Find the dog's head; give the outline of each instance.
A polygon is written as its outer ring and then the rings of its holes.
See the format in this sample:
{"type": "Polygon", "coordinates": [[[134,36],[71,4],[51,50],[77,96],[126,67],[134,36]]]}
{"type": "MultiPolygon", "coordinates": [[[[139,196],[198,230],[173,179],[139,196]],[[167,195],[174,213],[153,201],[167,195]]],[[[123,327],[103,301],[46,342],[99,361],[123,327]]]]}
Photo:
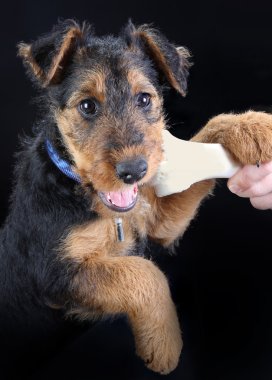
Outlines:
{"type": "Polygon", "coordinates": [[[60,23],[49,33],[31,44],[19,43],[19,55],[22,57],[32,79],[46,95],[46,102],[49,106],[47,111],[53,120],[58,133],[76,172],[80,175],[83,186],[91,185],[104,205],[117,212],[127,211],[133,208],[137,200],[138,184],[148,184],[156,172],[162,157],[162,139],[161,132],[165,127],[162,92],[163,87],[168,84],[185,96],[186,90],[186,82],[189,64],[188,60],[189,54],[185,48],[175,47],[160,32],[145,25],[135,27],[130,21],[118,37],[109,36],[96,38],[88,24],[79,25],[71,19],[60,23]]]}

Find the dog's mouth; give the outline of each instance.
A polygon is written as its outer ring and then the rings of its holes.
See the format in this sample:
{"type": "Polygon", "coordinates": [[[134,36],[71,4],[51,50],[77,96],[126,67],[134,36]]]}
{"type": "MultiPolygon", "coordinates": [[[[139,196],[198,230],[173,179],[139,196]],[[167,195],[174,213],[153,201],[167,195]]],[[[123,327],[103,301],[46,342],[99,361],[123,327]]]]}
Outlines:
{"type": "Polygon", "coordinates": [[[98,192],[98,195],[105,206],[106,206],[113,211],[120,212],[126,212],[131,210],[136,205],[138,192],[138,188],[137,184],[133,184],[132,186],[127,187],[120,191],[100,192],[98,192]]]}

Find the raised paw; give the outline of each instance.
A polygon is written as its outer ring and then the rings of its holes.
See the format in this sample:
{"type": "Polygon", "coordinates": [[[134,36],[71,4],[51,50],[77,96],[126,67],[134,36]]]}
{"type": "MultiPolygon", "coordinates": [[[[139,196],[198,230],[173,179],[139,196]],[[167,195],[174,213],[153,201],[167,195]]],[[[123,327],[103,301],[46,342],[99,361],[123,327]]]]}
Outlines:
{"type": "Polygon", "coordinates": [[[220,143],[229,151],[235,160],[243,165],[260,163],[272,160],[272,115],[261,112],[248,111],[248,112],[241,114],[225,114],[219,115],[211,119],[206,125],[192,140],[194,141],[212,143],[220,143]]]}
{"type": "Polygon", "coordinates": [[[179,324],[174,305],[172,304],[165,314],[165,310],[161,310],[161,315],[158,315],[157,311],[154,310],[155,318],[152,314],[142,321],[142,325],[138,326],[137,331],[135,331],[136,347],[137,354],[143,359],[147,367],[152,370],[161,374],[167,374],[174,370],[177,367],[182,347],[182,342],[179,324]]]}

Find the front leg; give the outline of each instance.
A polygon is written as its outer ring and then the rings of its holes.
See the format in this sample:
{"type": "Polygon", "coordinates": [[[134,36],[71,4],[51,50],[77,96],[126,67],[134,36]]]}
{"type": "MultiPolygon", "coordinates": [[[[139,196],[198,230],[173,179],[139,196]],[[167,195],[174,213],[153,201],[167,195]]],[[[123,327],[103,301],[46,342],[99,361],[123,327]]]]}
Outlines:
{"type": "MultiPolygon", "coordinates": [[[[207,143],[221,143],[231,154],[236,161],[242,165],[249,164],[254,164],[272,160],[272,115],[261,112],[250,111],[243,114],[225,114],[219,115],[213,118],[193,137],[191,141],[207,143]]],[[[154,190],[149,189],[149,198],[154,210],[154,215],[150,223],[150,236],[159,241],[166,246],[170,244],[183,234],[192,219],[195,215],[202,200],[212,191],[215,181],[209,180],[205,180],[194,184],[188,189],[183,192],[160,198],[156,197],[154,190]]]]}
{"type": "Polygon", "coordinates": [[[171,296],[167,280],[163,273],[150,261],[140,257],[130,256],[114,256],[115,246],[124,244],[111,239],[111,228],[106,221],[98,221],[88,225],[75,228],[68,236],[63,244],[64,260],[68,260],[69,264],[76,268],[70,290],[74,304],[70,312],[84,318],[90,318],[123,313],[128,316],[135,338],[137,354],[145,361],[147,367],[162,374],[166,374],[170,372],[177,366],[182,346],[181,336],[177,314],[171,296]],[[102,233],[106,231],[107,237],[102,233]]]}
{"type": "Polygon", "coordinates": [[[175,240],[181,237],[189,225],[190,221],[194,218],[201,203],[212,191],[215,184],[215,180],[205,180],[194,184],[188,189],[182,192],[173,194],[163,197],[157,197],[154,188],[149,188],[145,189],[145,193],[148,198],[150,205],[151,203],[152,212],[149,217],[149,224],[148,233],[150,237],[166,247],[170,246],[175,240]]]}

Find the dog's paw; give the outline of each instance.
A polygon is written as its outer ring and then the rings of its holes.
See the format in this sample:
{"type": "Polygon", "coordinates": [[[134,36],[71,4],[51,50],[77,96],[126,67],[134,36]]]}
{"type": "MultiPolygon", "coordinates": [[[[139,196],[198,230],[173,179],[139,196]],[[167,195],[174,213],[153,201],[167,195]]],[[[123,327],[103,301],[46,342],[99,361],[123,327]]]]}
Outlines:
{"type": "Polygon", "coordinates": [[[136,338],[136,352],[144,361],[147,367],[152,370],[161,374],[167,374],[174,370],[177,367],[182,347],[182,342],[179,324],[174,305],[172,305],[170,316],[168,315],[166,320],[162,310],[161,320],[156,319],[156,320],[149,316],[149,322],[147,327],[145,323],[144,329],[139,329],[136,338]]]}
{"type": "Polygon", "coordinates": [[[272,115],[261,112],[250,111],[243,114],[225,114],[219,115],[211,119],[207,124],[192,140],[195,141],[213,143],[220,143],[229,151],[235,160],[243,165],[248,164],[255,164],[258,162],[264,162],[272,160],[272,115]]]}

